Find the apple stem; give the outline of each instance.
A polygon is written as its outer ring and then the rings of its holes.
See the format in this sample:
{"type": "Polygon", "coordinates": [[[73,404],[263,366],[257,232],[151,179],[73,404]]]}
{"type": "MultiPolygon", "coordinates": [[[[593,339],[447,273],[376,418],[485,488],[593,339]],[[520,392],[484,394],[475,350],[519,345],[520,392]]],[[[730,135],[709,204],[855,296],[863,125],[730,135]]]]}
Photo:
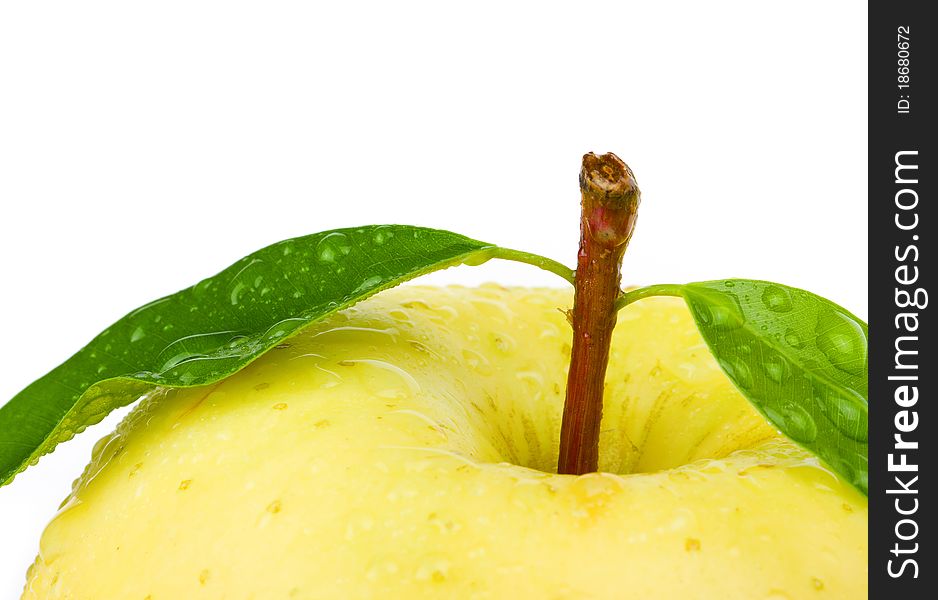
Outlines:
{"type": "Polygon", "coordinates": [[[597,471],[600,424],[602,415],[604,384],[612,335],[616,322],[617,310],[616,303],[620,295],[621,263],[635,224],[640,197],[640,192],[630,168],[613,153],[598,156],[590,152],[584,156],[579,178],[582,198],[579,253],[575,278],[574,306],[569,316],[573,329],[573,340],[561,432],[558,473],[581,474],[597,471]]]}

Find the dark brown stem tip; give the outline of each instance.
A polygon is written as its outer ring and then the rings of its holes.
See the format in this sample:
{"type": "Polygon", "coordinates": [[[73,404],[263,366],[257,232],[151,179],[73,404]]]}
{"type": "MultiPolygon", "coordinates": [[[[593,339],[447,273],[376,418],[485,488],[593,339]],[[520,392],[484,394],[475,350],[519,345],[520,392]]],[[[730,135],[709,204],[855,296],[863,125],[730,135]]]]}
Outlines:
{"type": "Polygon", "coordinates": [[[583,212],[590,235],[595,240],[607,248],[618,247],[628,242],[632,234],[637,214],[641,194],[631,169],[615,154],[609,153],[599,156],[589,152],[583,158],[580,174],[580,186],[583,198],[583,212]]]}
{"type": "Polygon", "coordinates": [[[587,153],[583,157],[580,175],[580,185],[583,192],[611,198],[635,197],[636,201],[640,193],[632,171],[620,158],[613,153],[609,153],[599,156],[593,153],[587,153]]]}

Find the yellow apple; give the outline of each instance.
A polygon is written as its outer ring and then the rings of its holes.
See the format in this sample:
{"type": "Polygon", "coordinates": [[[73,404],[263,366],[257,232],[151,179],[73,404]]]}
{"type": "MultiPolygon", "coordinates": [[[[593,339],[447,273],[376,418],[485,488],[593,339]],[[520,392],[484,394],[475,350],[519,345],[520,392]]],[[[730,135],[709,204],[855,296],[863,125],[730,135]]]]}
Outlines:
{"type": "Polygon", "coordinates": [[[311,328],[224,381],[207,387],[155,391],[97,446],[89,466],[42,537],[40,554],[29,572],[24,598],[91,600],[438,598],[562,598],[775,599],[867,597],[867,500],[803,451],[779,436],[731,385],[709,354],[681,299],[645,299],[621,311],[607,374],[599,473],[577,476],[555,474],[571,331],[560,309],[572,304],[567,290],[479,288],[402,287],[382,293],[311,328]]]}

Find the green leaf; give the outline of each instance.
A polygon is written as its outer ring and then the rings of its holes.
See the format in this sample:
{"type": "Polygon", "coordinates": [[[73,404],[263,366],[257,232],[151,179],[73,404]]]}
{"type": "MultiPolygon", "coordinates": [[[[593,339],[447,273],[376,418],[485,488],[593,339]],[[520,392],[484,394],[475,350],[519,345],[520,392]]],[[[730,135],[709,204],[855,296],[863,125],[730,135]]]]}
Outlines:
{"type": "Polygon", "coordinates": [[[744,396],[783,434],[820,458],[844,479],[867,495],[868,487],[868,326],[838,305],[809,292],[770,282],[736,279],[686,284],[679,287],[710,350],[725,373],[744,396]]]}
{"type": "Polygon", "coordinates": [[[218,274],[184,290],[141,307],[120,319],[67,361],[33,383],[0,408],[0,486],[10,482],[15,475],[66,440],[104,418],[110,411],[133,402],[155,386],[188,387],[209,384],[231,375],[302,328],[385,289],[426,273],[461,264],[479,264],[496,257],[530,263],[572,280],[571,271],[550,259],[498,247],[446,231],[399,225],[383,225],[328,231],[277,243],[245,257],[218,274]]]}

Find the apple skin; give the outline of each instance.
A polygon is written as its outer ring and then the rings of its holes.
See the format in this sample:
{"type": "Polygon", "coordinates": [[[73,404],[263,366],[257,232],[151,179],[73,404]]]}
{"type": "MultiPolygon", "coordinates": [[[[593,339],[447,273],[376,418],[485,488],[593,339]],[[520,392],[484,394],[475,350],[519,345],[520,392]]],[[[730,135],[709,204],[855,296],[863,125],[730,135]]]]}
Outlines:
{"type": "Polygon", "coordinates": [[[736,599],[862,598],[867,596],[867,500],[773,430],[732,387],[709,354],[681,300],[665,298],[640,301],[621,312],[609,367],[598,473],[578,477],[554,474],[571,332],[559,308],[571,305],[571,293],[561,290],[407,286],[384,292],[315,326],[215,386],[154,392],[109,436],[98,442],[89,466],[42,537],[40,555],[29,571],[24,598],[41,600],[341,598],[702,598],[736,599]]]}

